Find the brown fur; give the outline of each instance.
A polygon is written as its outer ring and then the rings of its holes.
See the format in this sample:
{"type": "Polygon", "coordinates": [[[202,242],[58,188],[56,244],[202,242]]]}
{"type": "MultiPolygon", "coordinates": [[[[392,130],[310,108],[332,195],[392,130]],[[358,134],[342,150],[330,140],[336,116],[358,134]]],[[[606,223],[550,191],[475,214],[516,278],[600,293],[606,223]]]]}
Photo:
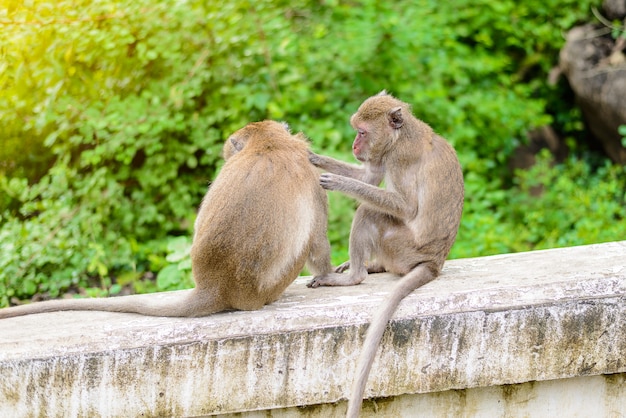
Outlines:
{"type": "Polygon", "coordinates": [[[224,146],[224,155],[227,161],[204,197],[197,217],[191,253],[193,275],[196,285],[193,290],[172,292],[170,300],[139,295],[99,299],[58,300],[30,304],[0,310],[0,318],[44,312],[74,310],[92,310],[136,313],[157,316],[202,316],[229,309],[254,310],[276,300],[290,283],[296,278],[306,262],[313,274],[323,275],[331,272],[330,247],[326,236],[327,208],[325,191],[319,186],[317,170],[308,161],[308,144],[301,134],[291,135],[283,124],[276,122],[265,121],[249,124],[232,135],[224,146]]]}
{"type": "Polygon", "coordinates": [[[364,280],[370,272],[391,272],[402,276],[386,301],[374,317],[368,331],[357,369],[357,375],[349,402],[348,417],[358,416],[367,379],[376,351],[385,328],[401,300],[414,290],[434,279],[439,274],[455,240],[461,218],[464,195],[462,171],[454,149],[425,123],[412,116],[409,105],[383,92],[366,100],[351,118],[351,124],[358,131],[353,148],[356,158],[364,163],[360,166],[348,164],[327,157],[311,154],[309,158],[313,164],[327,171],[321,175],[320,182],[325,189],[339,191],[360,201],[353,221],[350,239],[350,261],[339,266],[335,272],[315,278],[309,283],[310,287],[324,286],[355,285],[364,280]],[[377,187],[384,179],[385,189],[377,187]]]}

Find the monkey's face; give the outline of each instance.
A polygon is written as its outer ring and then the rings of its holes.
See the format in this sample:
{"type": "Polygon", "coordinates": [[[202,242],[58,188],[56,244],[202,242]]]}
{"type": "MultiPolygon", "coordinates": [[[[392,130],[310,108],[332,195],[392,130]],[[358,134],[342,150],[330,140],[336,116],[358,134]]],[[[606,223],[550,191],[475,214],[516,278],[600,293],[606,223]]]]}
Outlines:
{"type": "Polygon", "coordinates": [[[369,156],[369,150],[370,148],[368,135],[369,133],[368,127],[362,123],[355,127],[357,133],[352,146],[353,153],[356,159],[363,162],[367,161],[369,156]]]}
{"type": "Polygon", "coordinates": [[[403,112],[403,103],[389,95],[381,93],[366,100],[351,118],[350,123],[357,132],[353,145],[353,153],[359,161],[379,165],[399,135],[404,123],[403,112]]]}
{"type": "Polygon", "coordinates": [[[352,147],[353,153],[356,159],[364,163],[375,164],[380,164],[388,149],[390,130],[386,123],[377,123],[385,120],[384,115],[377,121],[365,121],[358,117],[358,113],[351,118],[351,124],[356,131],[356,135],[352,147]]]}

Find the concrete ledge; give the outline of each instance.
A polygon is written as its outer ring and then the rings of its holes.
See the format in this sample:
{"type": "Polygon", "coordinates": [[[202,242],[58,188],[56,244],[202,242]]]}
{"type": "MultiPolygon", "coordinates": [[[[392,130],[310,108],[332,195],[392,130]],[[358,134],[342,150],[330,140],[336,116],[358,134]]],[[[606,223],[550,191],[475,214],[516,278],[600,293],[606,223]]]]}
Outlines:
{"type": "MultiPolygon", "coordinates": [[[[0,416],[20,417],[41,416],[129,417],[134,416],[194,416],[310,406],[288,414],[343,413],[343,405],[329,405],[346,398],[368,321],[396,278],[386,274],[370,276],[362,285],[346,288],[307,289],[303,278],[295,282],[279,301],[256,312],[230,312],[197,319],[152,318],[131,314],[75,312],[50,313],[0,320],[0,416]]],[[[395,397],[387,402],[407,402],[403,395],[455,393],[529,382],[581,379],[613,379],[610,386],[623,414],[626,391],[624,375],[592,377],[626,372],[626,241],[595,245],[449,261],[441,277],[405,298],[385,335],[368,384],[367,397],[395,397]]],[[[364,416],[378,404],[372,402],[364,408],[364,416]]]]}

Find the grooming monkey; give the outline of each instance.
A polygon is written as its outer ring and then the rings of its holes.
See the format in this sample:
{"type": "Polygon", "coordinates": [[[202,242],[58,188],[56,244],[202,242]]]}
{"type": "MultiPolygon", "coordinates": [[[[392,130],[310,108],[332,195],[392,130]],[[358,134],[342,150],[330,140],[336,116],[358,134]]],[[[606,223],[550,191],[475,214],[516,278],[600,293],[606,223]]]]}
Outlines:
{"type": "Polygon", "coordinates": [[[327,199],[325,191],[320,187],[318,170],[308,162],[308,143],[302,134],[291,135],[283,123],[264,121],[250,124],[234,133],[225,143],[223,152],[226,163],[204,197],[196,220],[191,255],[195,289],[167,293],[173,296],[166,300],[140,295],[95,299],[56,300],[0,309],[0,318],[54,311],[89,310],[137,313],[150,316],[197,317],[229,309],[254,310],[276,300],[288,285],[294,281],[306,263],[313,275],[325,275],[332,271],[330,260],[330,246],[326,237],[327,219],[327,199]]]}
{"type": "Polygon", "coordinates": [[[359,415],[365,387],[375,354],[387,324],[403,298],[417,288],[433,280],[439,274],[455,240],[461,218],[464,196],[463,174],[454,149],[429,126],[412,115],[410,106],[383,91],[365,101],[351,118],[350,123],[357,132],[353,145],[353,155],[364,164],[357,166],[312,153],[309,156],[310,162],[328,172],[321,174],[320,183],[325,189],[339,191],[358,200],[360,204],[353,219],[349,245],[350,260],[336,268],[335,272],[314,277],[308,287],[357,285],[370,273],[389,272],[402,276],[370,324],[360,357],[349,403],[347,416],[353,418],[359,415]],[[377,187],[384,179],[385,189],[377,187]]]}

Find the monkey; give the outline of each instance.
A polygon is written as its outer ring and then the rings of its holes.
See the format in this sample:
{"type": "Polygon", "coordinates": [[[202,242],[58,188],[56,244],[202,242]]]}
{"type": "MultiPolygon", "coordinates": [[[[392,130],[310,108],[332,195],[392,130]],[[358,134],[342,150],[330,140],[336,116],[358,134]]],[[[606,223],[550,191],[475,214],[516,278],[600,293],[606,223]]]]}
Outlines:
{"type": "Polygon", "coordinates": [[[360,203],[354,216],[349,239],[349,260],[336,268],[334,272],[314,277],[307,285],[313,288],[320,286],[343,286],[360,284],[370,273],[389,272],[402,276],[371,321],[359,359],[348,405],[347,418],[357,417],[361,408],[364,391],[374,358],[386,326],[402,300],[414,290],[435,279],[439,274],[454,242],[459,228],[464,202],[464,186],[462,169],[454,149],[444,138],[436,134],[430,126],[413,115],[410,106],[384,91],[365,100],[349,121],[357,133],[351,148],[360,165],[350,164],[310,152],[309,161],[326,172],[320,174],[320,183],[325,190],[342,192],[360,203]],[[384,188],[378,187],[384,180],[384,188]]]}
{"type": "Polygon", "coordinates": [[[288,285],[294,281],[306,264],[313,275],[325,275],[332,271],[327,233],[327,198],[325,190],[319,185],[319,171],[308,161],[309,143],[302,133],[292,135],[286,126],[278,122],[268,120],[248,124],[230,136],[223,147],[225,163],[202,200],[195,223],[191,250],[192,272],[195,283],[194,289],[171,292],[171,300],[134,295],[108,298],[54,300],[0,309],[0,318],[55,311],[89,310],[137,313],[142,315],[172,317],[199,317],[226,310],[256,310],[278,299],[288,285]]]}

